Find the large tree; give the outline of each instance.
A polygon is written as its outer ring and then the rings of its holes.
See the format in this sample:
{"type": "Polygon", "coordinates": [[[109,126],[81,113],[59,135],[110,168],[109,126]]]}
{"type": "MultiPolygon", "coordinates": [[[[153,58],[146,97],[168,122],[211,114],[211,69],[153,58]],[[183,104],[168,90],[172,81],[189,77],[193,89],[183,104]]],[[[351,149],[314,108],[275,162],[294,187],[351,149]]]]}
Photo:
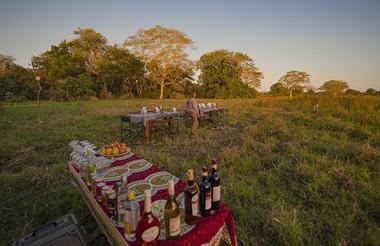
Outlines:
{"type": "Polygon", "coordinates": [[[108,96],[108,90],[114,95],[120,96],[124,94],[128,95],[130,97],[136,96],[140,97],[145,86],[146,81],[144,75],[144,64],[132,54],[126,50],[116,45],[108,47],[103,59],[100,63],[99,68],[98,80],[103,86],[103,90],[108,96]]]}
{"type": "Polygon", "coordinates": [[[0,54],[0,75],[5,73],[11,64],[13,64],[15,60],[15,58],[11,56],[0,54]]]}
{"type": "Polygon", "coordinates": [[[97,32],[91,28],[79,28],[73,32],[75,36],[73,40],[69,42],[69,44],[73,51],[74,56],[82,57],[85,61],[88,75],[97,75],[99,66],[105,53],[106,53],[108,45],[108,41],[102,34],[97,32]]]}
{"type": "Polygon", "coordinates": [[[279,82],[275,83],[270,87],[270,94],[277,96],[285,96],[289,94],[289,90],[281,83],[277,83],[279,82]]]}
{"type": "Polygon", "coordinates": [[[292,98],[294,90],[300,87],[302,87],[302,88],[310,84],[310,75],[304,72],[300,71],[289,71],[283,76],[279,79],[279,83],[283,84],[289,91],[289,97],[292,98]]]}
{"type": "Polygon", "coordinates": [[[34,99],[36,91],[36,86],[33,82],[34,80],[32,71],[14,63],[15,59],[13,57],[0,54],[0,100],[19,101],[26,99],[34,99]]]}
{"type": "Polygon", "coordinates": [[[375,95],[379,94],[380,90],[379,92],[377,91],[373,88],[368,88],[365,92],[366,95],[375,95]]]}
{"type": "Polygon", "coordinates": [[[328,94],[331,94],[335,96],[339,94],[342,94],[349,88],[348,83],[341,80],[328,80],[330,81],[326,81],[319,89],[319,90],[328,94]]]}
{"type": "Polygon", "coordinates": [[[164,98],[164,90],[166,86],[181,82],[193,75],[193,63],[186,52],[186,49],[193,48],[193,41],[185,34],[177,30],[163,27],[161,26],[156,26],[149,29],[141,29],[134,35],[128,38],[124,43],[124,47],[128,49],[145,63],[149,78],[160,86],[160,99],[164,98]]]}
{"type": "Polygon", "coordinates": [[[217,50],[203,54],[197,64],[197,69],[200,69],[199,83],[204,92],[205,96],[210,97],[250,97],[256,95],[256,89],[260,87],[262,77],[262,73],[257,68],[252,58],[245,54],[238,52],[232,52],[222,49],[221,50],[217,50]]]}

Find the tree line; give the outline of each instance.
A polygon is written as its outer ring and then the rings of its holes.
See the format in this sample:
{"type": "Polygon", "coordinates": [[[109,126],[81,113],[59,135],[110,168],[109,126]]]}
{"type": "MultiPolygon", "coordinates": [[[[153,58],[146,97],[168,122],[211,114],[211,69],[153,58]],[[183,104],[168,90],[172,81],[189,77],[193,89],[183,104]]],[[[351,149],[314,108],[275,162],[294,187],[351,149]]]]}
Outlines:
{"type": "MultiPolygon", "coordinates": [[[[200,97],[217,98],[251,98],[257,95],[263,78],[263,74],[256,65],[253,58],[241,52],[236,52],[220,49],[203,54],[198,61],[193,61],[189,58],[188,51],[195,48],[194,42],[184,33],[177,30],[160,26],[156,26],[148,29],[142,29],[128,38],[121,44],[111,44],[102,34],[91,28],[79,28],[74,31],[74,38],[68,41],[64,40],[58,44],[52,46],[44,52],[31,58],[30,69],[16,64],[13,57],[0,54],[0,100],[7,101],[18,101],[35,99],[41,86],[40,98],[46,100],[66,101],[82,99],[99,98],[178,98],[183,97],[191,90],[197,90],[200,97]]],[[[310,84],[310,75],[300,71],[290,71],[271,87],[270,95],[287,95],[291,96],[303,93],[305,90],[314,91],[310,84]]],[[[348,88],[347,82],[332,80],[326,82],[319,90],[325,93],[341,94],[343,92],[354,94],[358,92],[348,88]]],[[[368,89],[366,94],[378,94],[379,92],[373,89],[368,89]]]]}

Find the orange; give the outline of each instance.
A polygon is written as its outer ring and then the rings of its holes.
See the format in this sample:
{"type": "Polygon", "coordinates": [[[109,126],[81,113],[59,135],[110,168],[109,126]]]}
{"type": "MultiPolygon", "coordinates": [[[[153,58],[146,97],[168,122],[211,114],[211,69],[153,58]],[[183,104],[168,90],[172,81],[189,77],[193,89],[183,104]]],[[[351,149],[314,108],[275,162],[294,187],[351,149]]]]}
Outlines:
{"type": "Polygon", "coordinates": [[[106,147],[106,154],[108,155],[112,155],[112,147],[106,147]]]}

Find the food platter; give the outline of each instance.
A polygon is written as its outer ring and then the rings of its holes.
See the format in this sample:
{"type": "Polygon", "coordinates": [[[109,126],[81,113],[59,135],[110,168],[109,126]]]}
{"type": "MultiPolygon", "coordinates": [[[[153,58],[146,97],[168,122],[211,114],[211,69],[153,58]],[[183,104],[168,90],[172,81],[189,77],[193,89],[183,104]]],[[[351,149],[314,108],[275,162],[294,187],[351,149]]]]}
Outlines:
{"type": "Polygon", "coordinates": [[[115,158],[124,156],[130,153],[131,153],[131,149],[128,147],[127,147],[125,152],[123,153],[118,154],[114,155],[109,155],[102,153],[99,149],[96,153],[99,155],[103,156],[107,158],[115,158]]]}
{"type": "Polygon", "coordinates": [[[139,181],[133,182],[129,184],[128,185],[128,190],[130,191],[134,191],[135,193],[135,199],[136,201],[140,201],[144,199],[144,191],[147,190],[151,190],[153,196],[156,192],[153,188],[151,184],[144,182],[146,181],[141,180],[139,181]]]}
{"type": "Polygon", "coordinates": [[[140,172],[146,170],[152,166],[153,165],[149,162],[145,160],[141,159],[133,161],[132,161],[128,163],[128,169],[132,172],[140,172]]]}
{"type": "Polygon", "coordinates": [[[173,178],[175,183],[179,182],[178,181],[178,178],[171,174],[165,171],[161,171],[161,172],[154,173],[150,175],[145,179],[156,188],[167,188],[168,181],[173,178]]]}
{"type": "Polygon", "coordinates": [[[122,175],[128,173],[129,171],[127,167],[127,166],[123,165],[125,166],[119,166],[113,167],[109,169],[108,169],[101,174],[100,177],[101,178],[105,181],[113,181],[120,180],[121,176],[122,175]]]}

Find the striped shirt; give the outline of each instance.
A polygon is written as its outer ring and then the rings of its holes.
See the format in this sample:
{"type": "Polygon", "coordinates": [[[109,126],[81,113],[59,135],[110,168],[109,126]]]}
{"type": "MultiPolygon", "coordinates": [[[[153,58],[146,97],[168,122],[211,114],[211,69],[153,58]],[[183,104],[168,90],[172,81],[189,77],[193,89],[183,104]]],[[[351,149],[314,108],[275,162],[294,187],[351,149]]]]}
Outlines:
{"type": "Polygon", "coordinates": [[[185,108],[185,112],[189,113],[190,114],[194,112],[198,112],[198,108],[197,104],[195,100],[195,98],[189,98],[187,102],[186,103],[185,108]]]}

